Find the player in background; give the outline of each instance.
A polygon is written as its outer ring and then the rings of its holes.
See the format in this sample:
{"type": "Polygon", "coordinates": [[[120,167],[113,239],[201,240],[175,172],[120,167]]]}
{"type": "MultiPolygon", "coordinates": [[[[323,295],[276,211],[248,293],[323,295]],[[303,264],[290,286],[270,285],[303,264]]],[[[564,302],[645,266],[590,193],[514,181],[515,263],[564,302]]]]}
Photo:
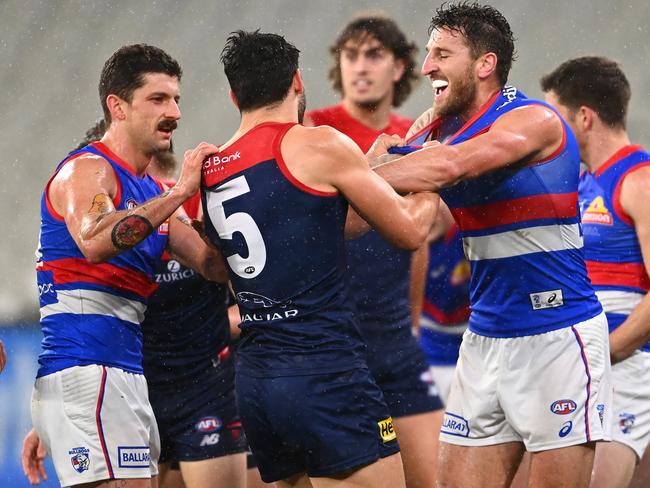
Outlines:
{"type": "Polygon", "coordinates": [[[577,140],[582,160],[587,166],[580,179],[579,196],[585,245],[585,257],[590,279],[603,306],[609,322],[613,388],[612,429],[613,442],[597,444],[591,487],[623,488],[628,486],[650,439],[650,301],[647,291],[650,287],[650,215],[647,204],[650,194],[650,155],[643,147],[631,143],[626,130],[626,118],[631,92],[629,82],[618,63],[603,57],[590,56],[568,60],[541,79],[541,86],[546,94],[546,100],[555,107],[572,128],[577,140]]]}
{"type": "Polygon", "coordinates": [[[419,327],[419,340],[427,359],[432,386],[437,391],[444,402],[447,400],[454,374],[463,334],[467,328],[469,316],[469,292],[470,266],[465,257],[459,230],[448,208],[441,202],[435,225],[432,229],[429,238],[429,257],[422,311],[419,327]]]}
{"type": "MultiPolygon", "coordinates": [[[[426,246],[414,253],[393,246],[377,232],[372,230],[363,236],[346,243],[346,262],[352,301],[356,311],[361,334],[368,347],[367,358],[369,369],[383,393],[399,437],[402,458],[408,488],[434,486],[437,455],[437,439],[442,419],[442,402],[426,382],[427,366],[425,357],[412,333],[412,326],[419,316],[426,271],[426,246]]],[[[404,136],[414,121],[392,112],[407,99],[418,79],[415,70],[415,45],[410,42],[392,19],[381,16],[360,16],[346,25],[330,48],[333,61],[330,76],[334,89],[341,94],[341,102],[336,105],[306,112],[304,125],[315,126],[327,125],[347,134],[365,154],[381,133],[404,136]]]]}
{"type": "Polygon", "coordinates": [[[43,347],[32,399],[32,415],[35,427],[26,437],[23,449],[23,465],[29,481],[38,484],[42,463],[42,445],[51,454],[61,485],[115,486],[114,479],[126,487],[157,486],[158,433],[142,369],[142,334],[140,328],[148,298],[156,287],[152,272],[166,245],[184,263],[213,280],[226,281],[221,255],[206,245],[190,226],[180,206],[199,190],[201,162],[217,148],[205,143],[186,153],[178,185],[167,190],[145,172],[152,157],[170,148],[170,139],[180,117],[179,101],[181,69],[176,61],[159,48],[141,44],[121,47],[106,61],[100,78],[99,93],[107,128],[102,140],[71,153],[59,164],[43,193],[37,271],[40,294],[43,347]]]}
{"type": "Polygon", "coordinates": [[[471,270],[471,310],[469,328],[465,333],[442,427],[438,475],[440,486],[507,486],[511,481],[524,450],[531,451],[530,486],[588,486],[591,475],[595,442],[609,438],[611,400],[610,369],[606,319],[588,279],[584,259],[577,194],[580,161],[577,143],[569,129],[553,109],[506,84],[514,53],[513,35],[507,20],[492,6],[461,2],[442,5],[433,16],[422,73],[433,83],[436,119],[407,142],[413,146],[437,140],[430,146],[377,169],[397,190],[438,190],[459,226],[471,270]],[[427,161],[428,166],[410,165],[427,161]]]}
{"type": "Polygon", "coordinates": [[[2,341],[0,341],[0,373],[3,371],[6,365],[7,359],[6,353],[4,345],[2,341]]]}
{"type": "MultiPolygon", "coordinates": [[[[437,196],[428,193],[401,197],[371,171],[362,152],[348,137],[329,127],[307,128],[300,125],[304,111],[304,87],[298,66],[298,50],[279,35],[239,31],[229,36],[221,57],[231,89],[231,98],[242,114],[240,128],[203,167],[203,200],[207,234],[224,252],[242,318],[240,343],[237,351],[236,388],[240,415],[263,480],[283,486],[331,486],[404,487],[404,476],[396,436],[387,406],[367,367],[365,347],[359,334],[344,275],[344,235],[349,201],[356,211],[394,244],[414,250],[423,243],[437,206],[437,196]]],[[[359,219],[350,219],[349,233],[357,231],[359,219]]]]}

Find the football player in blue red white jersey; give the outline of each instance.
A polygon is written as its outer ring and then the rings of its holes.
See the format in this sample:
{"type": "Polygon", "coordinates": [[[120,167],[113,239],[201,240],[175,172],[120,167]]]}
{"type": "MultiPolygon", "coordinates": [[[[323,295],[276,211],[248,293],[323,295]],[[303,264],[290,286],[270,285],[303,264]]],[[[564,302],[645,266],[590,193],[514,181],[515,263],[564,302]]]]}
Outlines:
{"type": "Polygon", "coordinates": [[[461,2],[441,5],[432,19],[422,73],[430,79],[434,93],[436,118],[406,142],[412,146],[430,145],[376,170],[382,175],[392,175],[392,184],[399,190],[438,190],[459,226],[471,272],[470,286],[471,310],[468,329],[465,333],[442,427],[438,478],[444,486],[504,486],[511,482],[524,450],[531,451],[530,485],[588,487],[596,442],[610,439],[611,389],[606,317],[587,276],[578,208],[579,152],[573,133],[553,108],[541,101],[529,99],[518,89],[506,84],[514,53],[513,34],[505,17],[492,6],[461,2]],[[412,162],[428,160],[428,167],[411,167],[412,162]]]}
{"type": "Polygon", "coordinates": [[[233,100],[242,115],[239,130],[204,164],[202,194],[207,235],[224,253],[241,315],[241,337],[237,352],[236,399],[246,435],[264,481],[283,487],[310,483],[335,483],[339,486],[404,487],[404,477],[396,435],[387,406],[366,365],[364,344],[359,334],[344,275],[344,235],[368,229],[359,214],[395,245],[413,250],[423,243],[438,203],[437,195],[420,193],[402,197],[371,170],[361,150],[349,138],[329,127],[306,128],[299,124],[304,112],[304,86],[298,66],[298,50],[279,35],[238,31],[229,36],[221,56],[233,100]],[[351,213],[348,226],[348,200],[359,215],[351,213]]]}
{"type": "Polygon", "coordinates": [[[37,269],[44,340],[32,400],[33,430],[25,437],[23,463],[29,482],[38,482],[42,460],[39,445],[44,444],[52,457],[61,484],[67,486],[118,480],[126,487],[145,487],[156,483],[159,437],[142,369],[142,334],[140,328],[148,298],[156,287],[152,270],[167,245],[181,261],[212,280],[226,281],[225,269],[220,254],[206,245],[190,226],[180,206],[199,190],[201,162],[218,148],[204,143],[186,154],[182,172],[176,187],[168,190],[145,172],[152,156],[169,149],[171,137],[180,116],[179,106],[181,68],[175,60],[159,48],[142,44],[121,47],[105,63],[100,80],[100,98],[108,130],[101,140],[69,154],[59,165],[43,192],[37,269]]]}
{"type": "Polygon", "coordinates": [[[643,456],[650,438],[650,298],[647,292],[650,288],[650,213],[647,208],[650,192],[650,153],[640,146],[631,143],[626,130],[626,117],[631,91],[629,83],[620,66],[614,61],[603,57],[589,56],[569,60],[541,79],[541,85],[546,94],[546,100],[556,108],[572,128],[578,143],[582,160],[587,166],[580,179],[579,195],[585,246],[585,257],[589,276],[607,316],[609,328],[614,393],[612,411],[612,443],[598,443],[591,486],[595,488],[603,487],[624,488],[630,484],[636,465],[643,456]]]}

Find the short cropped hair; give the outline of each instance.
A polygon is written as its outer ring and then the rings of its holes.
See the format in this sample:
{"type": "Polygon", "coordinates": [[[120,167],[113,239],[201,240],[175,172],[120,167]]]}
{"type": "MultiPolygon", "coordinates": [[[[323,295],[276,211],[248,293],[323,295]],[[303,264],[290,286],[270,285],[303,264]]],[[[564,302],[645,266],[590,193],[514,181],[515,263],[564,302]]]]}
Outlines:
{"type": "Polygon", "coordinates": [[[577,111],[581,106],[586,106],[595,111],[603,122],[613,128],[621,128],[625,129],[628,105],[631,95],[630,85],[623,71],[618,63],[605,57],[587,56],[569,60],[563,63],[552,72],[541,78],[540,85],[544,92],[552,91],[556,94],[561,104],[566,106],[573,112],[577,111]]]}
{"type": "Polygon", "coordinates": [[[272,33],[261,33],[257,30],[252,32],[239,30],[230,34],[222,51],[221,58],[226,76],[236,99],[239,110],[243,112],[252,110],[280,102],[286,98],[298,67],[299,55],[300,51],[283,37],[272,33]]]}
{"type": "Polygon", "coordinates": [[[491,52],[496,54],[497,60],[496,74],[501,84],[505,86],[513,62],[516,57],[514,45],[515,40],[509,23],[499,11],[488,5],[480,5],[476,3],[461,2],[455,4],[443,3],[436,11],[429,28],[429,34],[436,30],[445,28],[460,33],[466,40],[472,54],[475,59],[484,54],[491,52]]]}
{"type": "Polygon", "coordinates": [[[144,85],[144,76],[149,73],[163,73],[181,80],[182,72],[179,63],[160,48],[144,44],[135,44],[121,47],[104,64],[100,77],[99,90],[100,99],[107,127],[111,125],[111,117],[106,100],[109,94],[114,94],[130,103],[134,91],[144,85]]]}
{"type": "Polygon", "coordinates": [[[340,60],[341,52],[346,43],[351,40],[363,41],[367,35],[377,40],[382,46],[391,51],[396,60],[400,60],[404,63],[405,69],[401,78],[395,83],[392,103],[393,107],[399,107],[407,99],[419,80],[416,68],[416,62],[415,57],[417,50],[416,44],[409,41],[393,19],[380,15],[361,16],[354,19],[345,26],[329,49],[333,59],[333,64],[329,72],[329,77],[335,90],[343,95],[340,60]]]}

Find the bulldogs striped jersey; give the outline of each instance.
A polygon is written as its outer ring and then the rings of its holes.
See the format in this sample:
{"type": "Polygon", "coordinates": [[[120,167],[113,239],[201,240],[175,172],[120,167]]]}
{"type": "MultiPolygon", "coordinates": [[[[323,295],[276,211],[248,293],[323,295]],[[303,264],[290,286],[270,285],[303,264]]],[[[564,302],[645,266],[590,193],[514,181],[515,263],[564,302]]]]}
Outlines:
{"type": "MultiPolygon", "coordinates": [[[[44,335],[37,376],[43,376],[72,366],[98,364],[120,368],[128,372],[142,373],[142,337],[140,326],[144,316],[147,298],[156,288],[153,278],[153,268],[166,246],[168,225],[164,224],[143,242],[104,263],[94,264],[87,261],[71,236],[63,219],[50,204],[48,192],[53,176],[48,183],[41,199],[41,222],[37,268],[37,277],[40,299],[41,326],[44,335]]],[[[67,163],[82,155],[93,154],[104,158],[114,170],[118,190],[112,202],[117,210],[125,210],[139,205],[161,193],[161,185],[148,175],[138,176],[131,167],[99,141],[69,154],[58,166],[54,175],[67,163]]]]}
{"type": "MultiPolygon", "coordinates": [[[[630,173],[642,167],[650,165],[650,154],[640,146],[630,145],[622,148],[594,172],[584,171],[580,178],[579,195],[585,243],[585,257],[589,276],[606,313],[611,332],[622,323],[641,300],[650,288],[650,279],[646,271],[640,246],[633,222],[623,209],[620,202],[620,191],[623,180],[630,173]]],[[[650,352],[650,342],[640,349],[650,352]]]]}
{"type": "Polygon", "coordinates": [[[204,164],[202,196],[207,234],[221,250],[227,263],[231,280],[240,309],[242,332],[237,354],[238,368],[250,375],[275,376],[333,372],[361,367],[365,351],[350,304],[344,277],[344,230],[348,202],[337,192],[322,192],[306,186],[293,176],[283,160],[280,148],[283,137],[295,124],[265,123],[255,127],[204,164]]]}
{"type": "Polygon", "coordinates": [[[455,224],[445,236],[429,244],[429,262],[420,322],[420,343],[427,357],[428,363],[432,365],[455,365],[458,358],[458,352],[463,334],[467,326],[470,313],[469,298],[470,266],[464,255],[462,243],[458,228],[455,224]]]}
{"type": "MultiPolygon", "coordinates": [[[[477,334],[495,337],[512,337],[537,334],[569,326],[596,316],[602,309],[589,282],[584,262],[583,242],[578,205],[579,154],[574,136],[563,120],[564,134],[562,143],[555,152],[543,160],[520,166],[503,168],[463,182],[442,191],[441,195],[459,225],[467,258],[471,264],[470,298],[471,302],[470,329],[477,334]]],[[[514,87],[506,86],[490,98],[482,108],[454,134],[446,131],[458,125],[457,119],[437,120],[410,139],[409,144],[418,145],[431,136],[449,144],[459,144],[487,131],[497,118],[515,109],[533,104],[550,107],[542,102],[529,99],[514,87]]]]}

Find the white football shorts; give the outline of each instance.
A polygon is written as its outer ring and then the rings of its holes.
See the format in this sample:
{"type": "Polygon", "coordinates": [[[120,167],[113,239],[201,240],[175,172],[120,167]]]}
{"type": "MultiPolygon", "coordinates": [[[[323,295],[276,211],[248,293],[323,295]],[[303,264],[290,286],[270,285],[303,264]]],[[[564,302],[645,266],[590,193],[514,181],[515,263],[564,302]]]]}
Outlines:
{"type": "Polygon", "coordinates": [[[611,440],[612,386],[607,323],[604,313],[575,325],[541,334],[511,338],[495,338],[478,335],[468,330],[464,336],[441,431],[440,441],[463,446],[484,446],[510,442],[523,442],[527,450],[532,452],[548,450],[600,440],[611,440]]]}
{"type": "Polygon", "coordinates": [[[637,350],[632,356],[612,366],[612,379],[614,394],[613,398],[612,423],[612,437],[614,441],[624,444],[634,450],[640,461],[650,440],[650,352],[637,350]]]}
{"type": "Polygon", "coordinates": [[[36,379],[32,397],[32,418],[35,430],[51,455],[61,486],[68,486],[102,480],[133,478],[149,478],[158,474],[157,462],[160,452],[160,442],[157,425],[148,398],[147,384],[144,375],[129,373],[117,368],[97,365],[71,367],[36,379]]]}

